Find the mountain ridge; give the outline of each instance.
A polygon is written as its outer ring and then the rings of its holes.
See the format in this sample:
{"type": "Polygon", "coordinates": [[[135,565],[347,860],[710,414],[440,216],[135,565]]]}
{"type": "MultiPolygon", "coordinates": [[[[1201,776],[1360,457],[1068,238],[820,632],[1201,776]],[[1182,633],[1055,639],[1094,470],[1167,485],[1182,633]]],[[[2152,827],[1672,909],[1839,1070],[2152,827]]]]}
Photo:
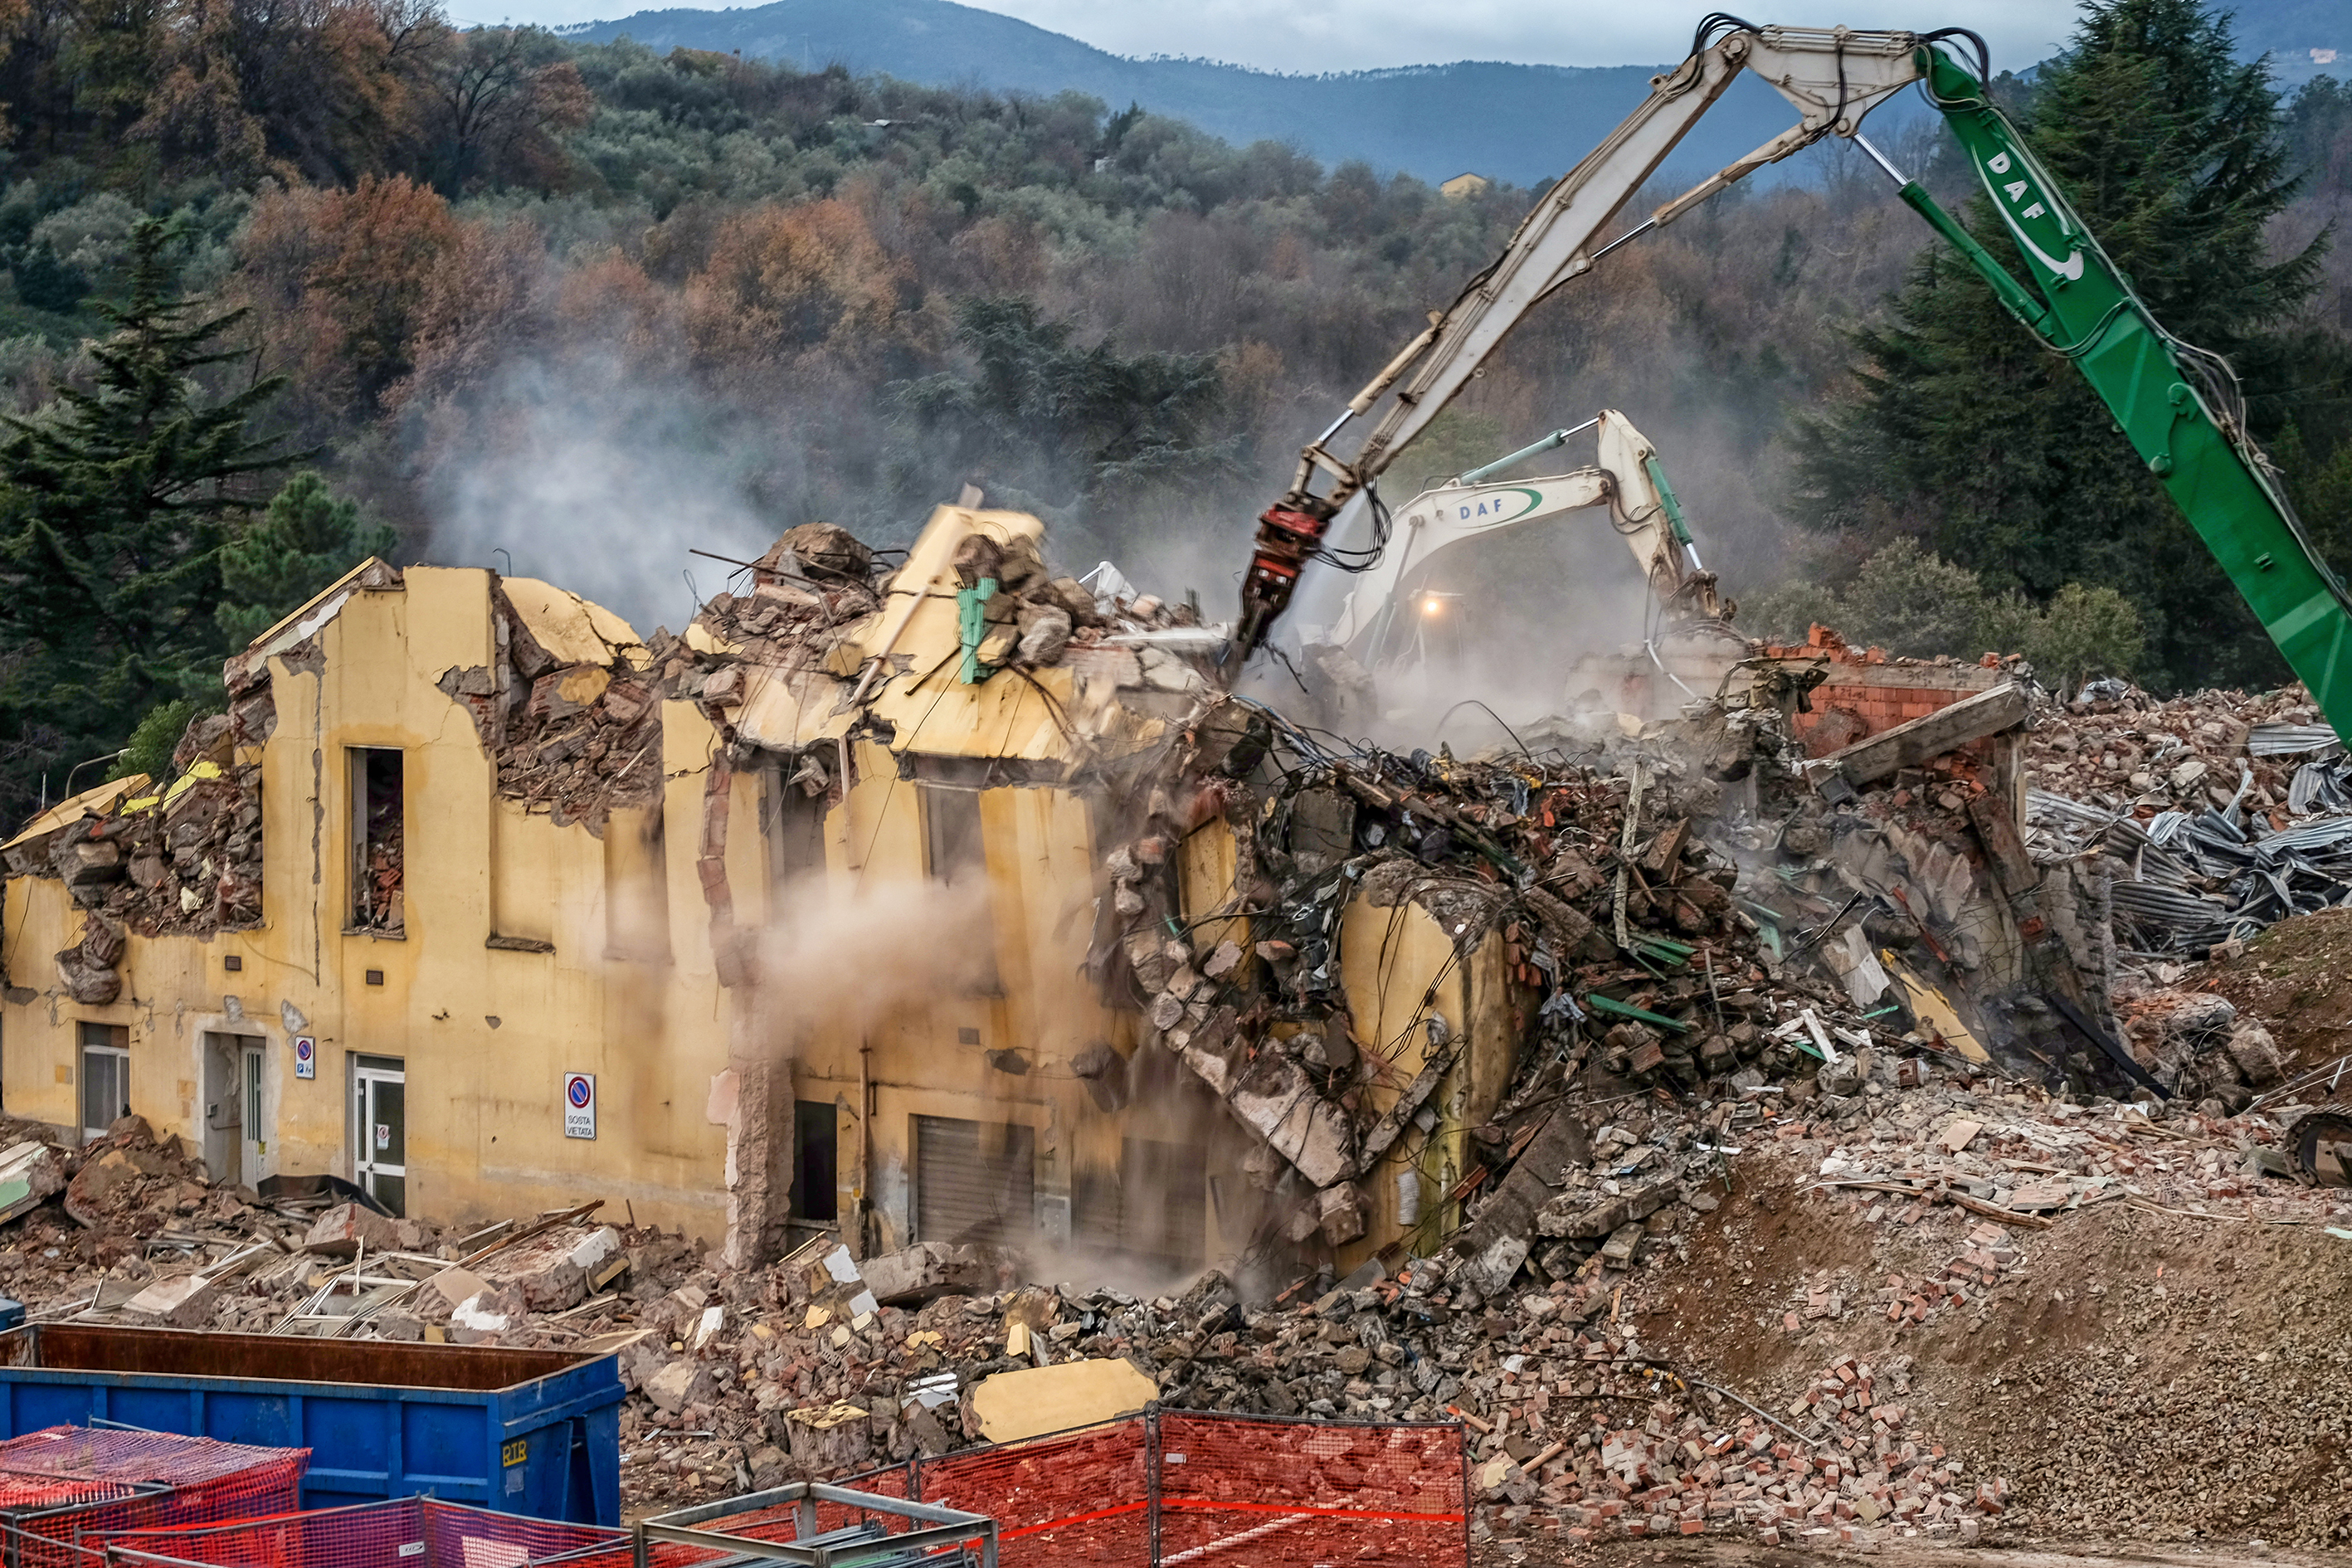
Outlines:
{"type": "MultiPolygon", "coordinates": [[[[947,0],[772,0],[769,5],[717,11],[674,7],[557,28],[563,37],[594,43],[626,36],[656,50],[683,47],[822,67],[832,62],[928,86],[967,86],[1051,95],[1068,89],[1186,121],[1238,145],[1266,139],[1294,145],[1330,166],[1354,158],[1435,183],[1467,171],[1523,186],[1548,183],[1583,156],[1643,100],[1662,66],[1562,66],[1471,60],[1307,75],[1273,72],[1192,56],[1122,57],[1019,19],[947,0]]],[[[2237,13],[2244,54],[2271,53],[2282,86],[2289,89],[2325,68],[2352,76],[2352,6],[2336,0],[2263,0],[2237,13]],[[2323,67],[2309,59],[2312,49],[2335,46],[2345,64],[2323,67]]],[[[1672,157],[1675,169],[1718,168],[1780,132],[1790,121],[1790,107],[1763,82],[1745,73],[1672,157]]],[[[1875,111],[1874,139],[1885,146],[1900,127],[1931,112],[1906,92],[1875,111]]],[[[1802,174],[1811,154],[1754,175],[1760,184],[1802,174]]],[[[1997,68],[2029,69],[2033,62],[1996,62],[1997,68]]]]}

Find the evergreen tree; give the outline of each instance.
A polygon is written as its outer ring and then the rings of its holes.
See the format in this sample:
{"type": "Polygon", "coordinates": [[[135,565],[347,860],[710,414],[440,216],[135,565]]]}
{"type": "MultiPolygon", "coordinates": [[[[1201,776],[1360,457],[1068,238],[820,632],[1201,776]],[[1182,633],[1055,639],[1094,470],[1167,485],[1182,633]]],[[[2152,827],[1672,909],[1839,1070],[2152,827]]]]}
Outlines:
{"type": "MultiPolygon", "coordinates": [[[[1905,533],[1982,576],[1988,589],[2046,600],[2068,581],[2114,585],[2138,606],[2147,627],[2151,681],[2269,685],[2285,678],[2284,664],[2186,520],[2139,461],[2089,383],[2001,312],[1981,278],[1940,244],[1925,250],[1895,303],[1892,325],[1862,331],[1858,400],[1798,432],[1801,500],[1814,524],[1884,539],[1905,533]]],[[[2180,338],[2231,357],[2245,380],[2258,435],[2275,435],[2285,416],[2276,393],[2312,377],[2309,362],[2289,372],[2285,328],[2315,288],[2323,240],[2276,261],[2265,247],[2264,226],[2292,200],[2298,181],[2282,136],[2282,109],[2263,65],[2234,59],[2228,17],[2192,0],[2092,0],[2069,52],[2053,65],[2019,117],[2025,134],[2158,320],[2180,338]]],[[[1971,201],[1965,221],[1996,257],[2014,251],[1982,195],[1971,201]]]]}
{"type": "Polygon", "coordinates": [[[183,697],[216,695],[223,636],[214,615],[221,586],[220,552],[233,520],[251,507],[254,478],[293,460],[276,437],[254,436],[248,425],[281,381],[254,377],[223,398],[207,395],[197,378],[250,360],[249,353],[222,342],[243,312],[215,313],[173,292],[166,226],[149,218],[138,226],[128,301],[100,307],[113,331],[89,347],[96,369],[89,389],[69,388],[30,418],[9,417],[0,459],[0,806],[13,820],[37,803],[45,771],[58,785],[73,763],[122,746],[149,709],[183,697]]]}
{"type": "Polygon", "coordinates": [[[223,595],[215,616],[232,647],[246,645],[370,555],[390,554],[397,541],[391,527],[363,520],[358,502],[334,496],[318,472],[308,470],[296,474],[270,502],[261,519],[223,546],[221,555],[223,595]]]}

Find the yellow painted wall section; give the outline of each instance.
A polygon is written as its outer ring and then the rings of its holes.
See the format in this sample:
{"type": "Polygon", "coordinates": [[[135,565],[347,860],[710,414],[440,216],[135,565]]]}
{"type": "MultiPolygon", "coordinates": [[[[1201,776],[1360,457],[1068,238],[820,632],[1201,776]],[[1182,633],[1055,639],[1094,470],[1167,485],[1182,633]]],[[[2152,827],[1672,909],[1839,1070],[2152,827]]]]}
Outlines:
{"type": "Polygon", "coordinates": [[[132,1109],[204,1150],[205,1034],[236,1032],[264,1041],[268,1143],[261,1173],[352,1171],[351,1058],[362,1053],[401,1060],[406,1072],[410,1212],[453,1219],[522,1212],[602,1196],[647,1220],[717,1234],[725,1136],[702,1116],[709,1076],[724,1068],[726,1026],[691,942],[673,963],[608,963],[605,846],[584,829],[524,815],[495,798],[493,772],[466,710],[435,687],[443,670],[490,662],[488,572],[412,567],[404,590],[358,593],[320,633],[317,672],[271,665],[278,728],[263,749],[264,925],[211,938],[131,938],[122,967],[127,998],[107,1008],[81,1009],[59,994],[48,954],[77,939],[83,921],[57,881],[18,878],[7,884],[9,981],[46,994],[6,1004],[5,1093],[11,1110],[66,1126],[77,1120],[70,1083],[79,1020],[131,1025],[132,1109]],[[405,940],[349,931],[352,784],[349,755],[353,747],[397,748],[403,757],[405,940]],[[551,954],[490,950],[492,866],[512,904],[556,945],[551,954]],[[598,1075],[598,1135],[593,1142],[563,1136],[561,1082],[567,1070],[598,1075]],[[317,1078],[296,1079],[290,1037],[299,1031],[318,1040],[317,1078]]]}
{"type": "MultiPolygon", "coordinates": [[[[698,859],[722,739],[693,702],[664,702],[660,806],[616,812],[603,837],[503,800],[467,710],[436,688],[444,672],[493,662],[489,573],[413,567],[401,589],[356,590],[318,632],[316,659],[270,664],[278,727],[262,748],[264,924],[247,932],[130,940],[123,1001],[81,1009],[62,995],[51,954],[78,942],[83,919],[57,880],[7,880],[0,1089],[12,1113],[77,1124],[77,1024],[129,1028],[133,1109],[205,1151],[209,1033],[257,1038],[266,1047],[264,1173],[352,1172],[352,1058],[396,1058],[407,1073],[409,1211],[454,1221],[607,1198],[616,1209],[717,1242],[726,1229],[728,1127],[711,1116],[713,1083],[734,1064],[788,1060],[797,1098],[837,1104],[844,1218],[865,1198],[883,1249],[914,1239],[910,1169],[916,1116],[1028,1125],[1035,1131],[1037,1219],[1049,1239],[1066,1236],[1082,1173],[1115,1173],[1130,1137],[1209,1150],[1208,1261],[1230,1261],[1248,1241],[1257,1203],[1236,1170],[1247,1141],[1202,1085],[1164,1052],[1131,1062],[1132,1102],[1104,1111],[1071,1063],[1100,1040],[1134,1053],[1137,1021],[1104,1008],[1082,971],[1102,883],[1085,797],[1042,784],[979,791],[984,886],[954,895],[927,866],[923,785],[882,744],[855,740],[851,787],[824,817],[825,871],[800,887],[773,887],[761,811],[772,776],[746,767],[727,785],[724,868],[735,929],[765,944],[758,988],[723,988],[698,859]],[[350,928],[354,748],[397,749],[404,785],[404,931],[399,938],[350,928]],[[563,1135],[564,1073],[595,1074],[599,1122],[593,1142],[563,1135]],[[294,1078],[293,1035],[316,1037],[317,1078],[294,1078]],[[488,947],[492,936],[552,943],[551,952],[488,947]]],[[[1469,1044],[1433,1100],[1446,1123],[1419,1152],[1424,1243],[1465,1164],[1466,1128],[1492,1113],[1518,1035],[1498,935],[1457,963],[1451,940],[1417,905],[1379,910],[1359,899],[1343,920],[1340,956],[1360,1040],[1392,1058],[1368,1099],[1377,1113],[1423,1065],[1424,994],[1469,1044]]],[[[1034,689],[1008,676],[964,689],[948,674],[905,708],[897,742],[924,758],[1033,749],[1045,709],[1034,689]]],[[[1196,918],[1232,901],[1236,847],[1225,824],[1213,821],[1180,847],[1185,906],[1196,918]]],[[[1395,1235],[1397,1156],[1363,1180],[1373,1228],[1342,1268],[1395,1235]]],[[[929,598],[915,606],[904,642],[935,653],[953,617],[929,598]]],[[[1249,942],[1238,917],[1194,934],[1249,942]]]]}
{"type": "Polygon", "coordinates": [[[1423,1103],[1439,1115],[1439,1125],[1426,1140],[1411,1129],[1393,1145],[1379,1168],[1360,1174],[1368,1224],[1366,1237],[1339,1249],[1337,1265],[1344,1273],[1402,1235],[1409,1250],[1426,1252],[1459,1221],[1458,1206],[1444,1201],[1468,1169],[1467,1129],[1490,1116],[1507,1085],[1517,1035],[1510,1030],[1506,943],[1496,931],[1457,961],[1454,941],[1423,907],[1409,901],[1382,908],[1360,896],[1350,902],[1340,924],[1340,962],[1356,1040],[1385,1062],[1365,1097],[1373,1112],[1384,1113],[1426,1064],[1429,1040],[1424,1020],[1431,1009],[1445,1017],[1458,1046],[1457,1059],[1423,1103]],[[1419,1219],[1413,1226],[1402,1224],[1398,1174],[1410,1167],[1419,1175],[1419,1219]]]}

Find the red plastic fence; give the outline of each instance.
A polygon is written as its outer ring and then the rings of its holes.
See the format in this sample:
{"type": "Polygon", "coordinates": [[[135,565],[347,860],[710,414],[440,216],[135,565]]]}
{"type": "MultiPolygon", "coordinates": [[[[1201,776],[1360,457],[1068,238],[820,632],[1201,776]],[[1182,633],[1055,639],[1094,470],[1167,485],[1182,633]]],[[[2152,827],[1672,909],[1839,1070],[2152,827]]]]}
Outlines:
{"type": "Polygon", "coordinates": [[[218,1443],[209,1439],[139,1431],[59,1426],[0,1442],[0,1478],[26,1493],[44,1488],[79,1492],[10,1507],[15,1568],[75,1568],[82,1559],[73,1544],[83,1537],[113,1531],[211,1523],[292,1510],[310,1451],[218,1443]]]}
{"type": "MultiPolygon", "coordinates": [[[[986,1514],[998,1521],[1000,1568],[1053,1568],[1081,1563],[1156,1568],[1200,1563],[1213,1568],[1311,1568],[1332,1563],[1467,1568],[1468,1553],[1464,1435],[1459,1424],[1347,1425],[1200,1413],[1157,1411],[1110,1425],[914,1461],[842,1480],[845,1487],[986,1514]]],[[[698,1527],[718,1533],[778,1541],[793,1539],[794,1512],[790,1506],[714,1519],[698,1527]]],[[[820,1510],[819,1527],[829,1531],[853,1521],[856,1511],[828,1504],[820,1510]]],[[[689,1568],[700,1555],[656,1561],[656,1568],[689,1568]]]]}
{"type": "Polygon", "coordinates": [[[1461,1427],[1452,1425],[1325,1425],[1170,1412],[1159,1415],[1160,1475],[1158,1564],[1246,1562],[1254,1568],[1307,1568],[1330,1563],[1417,1565],[1466,1561],[1465,1491],[1461,1427]]]}
{"type": "Polygon", "coordinates": [[[422,1497],[330,1510],[297,1512],[195,1528],[118,1531],[84,1538],[87,1544],[102,1546],[112,1559],[149,1568],[157,1563],[191,1563],[211,1568],[516,1568],[610,1552],[615,1564],[628,1562],[630,1535],[625,1531],[493,1512],[422,1497]]]}

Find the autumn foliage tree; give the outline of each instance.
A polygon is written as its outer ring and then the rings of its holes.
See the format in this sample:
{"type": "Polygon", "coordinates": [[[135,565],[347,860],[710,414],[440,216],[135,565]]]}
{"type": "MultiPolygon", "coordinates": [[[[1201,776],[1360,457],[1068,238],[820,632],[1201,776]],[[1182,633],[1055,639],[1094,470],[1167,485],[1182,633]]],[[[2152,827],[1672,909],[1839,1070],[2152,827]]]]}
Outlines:
{"type": "Polygon", "coordinates": [[[268,191],[257,202],[244,237],[241,284],[251,302],[268,357],[288,375],[306,427],[321,431],[379,413],[386,392],[411,373],[415,343],[436,279],[453,265],[465,231],[439,193],[404,175],[362,177],[351,190],[295,184],[268,191]]]}

